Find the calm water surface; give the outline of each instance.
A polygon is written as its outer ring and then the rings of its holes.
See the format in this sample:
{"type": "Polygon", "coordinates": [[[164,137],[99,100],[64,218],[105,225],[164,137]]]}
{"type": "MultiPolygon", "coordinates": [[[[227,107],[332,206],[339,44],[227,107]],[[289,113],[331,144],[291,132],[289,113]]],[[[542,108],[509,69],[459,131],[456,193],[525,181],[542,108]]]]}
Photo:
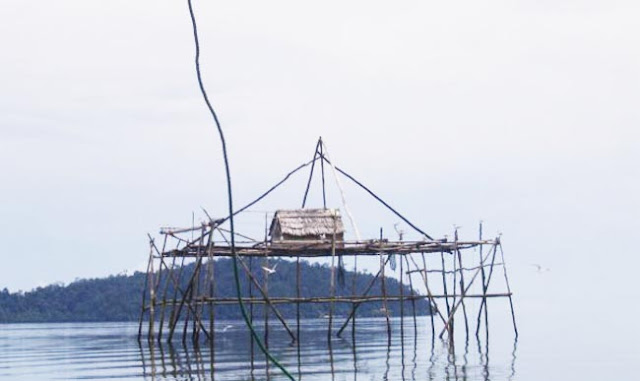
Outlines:
{"type": "MultiPolygon", "coordinates": [[[[355,346],[350,331],[345,332],[343,339],[333,338],[330,348],[327,343],[327,320],[305,320],[301,326],[302,344],[299,349],[290,343],[285,333],[274,325],[269,334],[270,349],[299,380],[505,380],[570,379],[571,375],[586,379],[598,379],[602,373],[616,376],[616,372],[589,365],[584,352],[563,353],[562,345],[531,345],[531,342],[547,342],[544,337],[524,341],[522,335],[517,343],[510,326],[494,327],[488,345],[484,336],[478,341],[473,334],[467,344],[464,338],[464,326],[457,326],[455,354],[450,354],[447,345],[438,339],[432,340],[429,317],[420,317],[417,321],[418,330],[414,332],[412,318],[405,319],[405,327],[401,336],[399,320],[393,320],[392,340],[389,346],[383,319],[358,319],[355,346]]],[[[77,323],[0,325],[0,380],[72,380],[76,379],[163,380],[284,380],[283,375],[271,365],[267,373],[265,359],[256,346],[252,363],[249,334],[241,321],[229,321],[216,323],[214,354],[207,343],[195,347],[189,342],[184,346],[179,338],[171,345],[139,345],[136,339],[137,325],[133,323],[77,323]]],[[[615,361],[611,369],[619,369],[615,361]]]]}

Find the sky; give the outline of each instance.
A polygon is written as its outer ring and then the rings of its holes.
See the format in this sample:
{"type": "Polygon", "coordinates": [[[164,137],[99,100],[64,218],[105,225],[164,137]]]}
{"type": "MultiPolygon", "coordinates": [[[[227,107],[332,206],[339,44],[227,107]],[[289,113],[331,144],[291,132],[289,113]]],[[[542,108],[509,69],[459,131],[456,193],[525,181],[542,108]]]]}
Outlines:
{"type": "MultiPolygon", "coordinates": [[[[246,204],[300,164],[311,159],[317,139],[321,135],[334,162],[359,179],[430,235],[442,238],[459,225],[461,238],[474,239],[481,219],[488,237],[501,234],[518,313],[526,315],[543,308],[560,311],[558,325],[575,324],[570,316],[615,310],[623,321],[640,312],[630,301],[640,297],[640,290],[634,282],[640,265],[634,240],[640,227],[640,128],[640,42],[639,5],[632,1],[548,1],[430,2],[324,1],[320,3],[289,1],[194,2],[202,49],[201,63],[205,85],[222,122],[228,145],[236,206],[246,204]],[[550,269],[540,274],[534,264],[550,269]]],[[[203,219],[202,207],[215,216],[226,216],[226,188],[219,141],[196,84],[192,31],[186,1],[8,1],[0,14],[0,258],[0,288],[25,291],[45,285],[144,269],[148,253],[147,232],[155,236],[161,226],[187,226],[203,219]]],[[[380,227],[393,239],[395,222],[413,239],[421,238],[345,178],[341,179],[346,199],[363,238],[376,238],[380,227]]],[[[238,230],[262,233],[266,211],[300,206],[306,178],[306,171],[238,221],[238,230]]],[[[344,209],[333,176],[328,172],[329,205],[344,209]]],[[[309,206],[322,206],[317,180],[310,194],[309,206]]],[[[596,314],[586,324],[606,324],[609,314],[596,314]]],[[[640,338],[637,328],[630,337],[640,338]]]]}

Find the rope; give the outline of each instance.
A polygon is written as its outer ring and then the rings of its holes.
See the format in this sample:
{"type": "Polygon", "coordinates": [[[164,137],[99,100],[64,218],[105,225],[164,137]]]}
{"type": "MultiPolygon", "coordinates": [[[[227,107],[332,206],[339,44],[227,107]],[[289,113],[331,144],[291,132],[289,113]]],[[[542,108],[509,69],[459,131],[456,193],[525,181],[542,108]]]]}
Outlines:
{"type": "Polygon", "coordinates": [[[261,350],[268,358],[272,362],[291,380],[295,380],[293,376],[269,353],[255,331],[254,327],[249,319],[244,305],[242,299],[235,243],[235,235],[231,177],[229,163],[224,135],[218,118],[209,100],[202,80],[199,61],[200,51],[196,21],[191,0],[187,0],[190,15],[192,23],[195,46],[195,59],[196,71],[199,87],[205,102],[210,113],[214,120],[219,136],[222,147],[227,186],[230,230],[231,250],[233,261],[233,269],[237,298],[243,318],[252,335],[261,350]]]}
{"type": "Polygon", "coordinates": [[[358,229],[355,223],[355,221],[349,209],[346,201],[345,194],[338,177],[336,173],[336,168],[330,160],[328,149],[325,143],[321,142],[324,149],[322,152],[322,157],[327,158],[326,162],[328,163],[331,168],[338,188],[341,196],[342,203],[345,209],[345,211],[354,230],[356,237],[356,241],[361,241],[361,237],[358,229]]]}
{"type": "MultiPolygon", "coordinates": [[[[386,207],[392,212],[415,230],[423,235],[430,240],[434,240],[431,236],[426,233],[411,222],[383,200],[364,185],[353,177],[338,167],[334,167],[336,171],[347,177],[359,186],[386,207]]],[[[331,165],[330,161],[325,157],[322,159],[326,161],[331,165]]]]}

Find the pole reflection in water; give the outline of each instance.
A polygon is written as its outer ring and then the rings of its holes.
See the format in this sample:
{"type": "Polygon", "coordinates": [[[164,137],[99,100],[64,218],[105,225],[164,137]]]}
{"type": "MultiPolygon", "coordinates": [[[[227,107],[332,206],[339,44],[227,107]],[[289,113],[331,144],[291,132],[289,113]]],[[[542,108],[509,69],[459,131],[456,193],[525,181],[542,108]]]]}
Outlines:
{"type": "MultiPolygon", "coordinates": [[[[358,331],[348,339],[333,338],[328,344],[326,320],[302,320],[300,329],[305,338],[304,342],[291,344],[286,332],[272,326],[269,333],[270,349],[294,375],[299,380],[345,380],[370,379],[397,380],[467,380],[514,379],[516,374],[517,341],[493,340],[490,347],[488,337],[467,339],[456,346],[457,352],[451,350],[452,346],[444,340],[433,339],[429,317],[418,317],[417,332],[412,332],[412,323],[404,327],[404,335],[400,334],[400,319],[392,319],[392,340],[388,343],[385,320],[358,318],[358,331]],[[477,356],[470,355],[469,349],[477,347],[477,356]],[[494,364],[490,362],[490,348],[492,352],[494,364]],[[405,337],[414,339],[410,342],[405,343],[405,337]]],[[[225,322],[225,331],[216,331],[216,343],[204,345],[184,345],[159,344],[155,341],[143,342],[139,349],[140,362],[145,379],[158,380],[282,380],[287,379],[278,370],[261,361],[252,361],[250,343],[246,338],[247,333],[241,322],[225,322]],[[215,367],[213,363],[212,348],[216,352],[215,367]]]]}

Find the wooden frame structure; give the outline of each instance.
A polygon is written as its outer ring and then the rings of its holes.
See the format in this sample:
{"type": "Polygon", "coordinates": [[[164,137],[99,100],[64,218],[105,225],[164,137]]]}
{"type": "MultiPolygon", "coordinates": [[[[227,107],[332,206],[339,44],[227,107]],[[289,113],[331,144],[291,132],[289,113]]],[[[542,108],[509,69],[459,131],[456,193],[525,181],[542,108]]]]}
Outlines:
{"type": "Polygon", "coordinates": [[[484,240],[480,223],[478,238],[474,240],[460,240],[456,228],[452,240],[432,238],[417,227],[353,177],[331,163],[326,154],[326,148],[321,139],[317,143],[313,159],[288,173],[285,178],[255,200],[234,213],[242,213],[265,197],[297,172],[310,165],[311,169],[302,204],[304,209],[316,162],[321,165],[323,205],[326,209],[325,180],[325,164],[355,183],[423,236],[420,241],[387,240],[380,235],[377,239],[342,241],[336,246],[336,235],[320,240],[282,243],[268,241],[266,234],[262,241],[235,232],[236,236],[241,238],[232,252],[225,224],[229,218],[214,219],[207,215],[208,221],[200,225],[182,229],[165,228],[160,231],[162,244],[149,235],[150,250],[139,324],[138,340],[143,338],[147,320],[146,336],[149,341],[171,341],[179,335],[184,343],[190,337],[195,343],[204,338],[213,342],[215,334],[215,306],[242,303],[251,306],[264,305],[265,337],[268,340],[269,318],[274,315],[293,342],[300,343],[300,305],[307,303],[329,303],[328,326],[329,343],[334,332],[339,337],[351,323],[352,332],[356,329],[355,320],[359,306],[364,303],[381,303],[386,320],[388,340],[392,340],[388,302],[400,301],[401,328],[405,321],[405,315],[412,316],[414,326],[416,322],[415,300],[428,299],[431,312],[431,329],[433,336],[448,337],[453,341],[456,316],[462,315],[466,336],[470,335],[470,323],[476,322],[475,333],[477,337],[482,327],[488,332],[487,301],[492,298],[508,298],[514,331],[517,338],[517,329],[510,286],[500,237],[484,240]],[[256,258],[262,259],[267,266],[269,258],[292,258],[297,263],[296,296],[292,297],[269,295],[267,276],[261,282],[249,262],[256,258]],[[357,271],[357,257],[379,256],[379,269],[364,291],[347,296],[336,296],[336,270],[345,258],[351,258],[357,271]],[[231,257],[234,253],[249,284],[249,295],[234,298],[217,296],[214,266],[218,257],[231,257]],[[331,278],[325,297],[309,297],[301,294],[300,258],[326,258],[330,260],[331,278]],[[390,267],[395,268],[396,256],[399,260],[401,286],[397,295],[387,292],[385,281],[390,267]],[[350,312],[346,318],[335,324],[334,303],[350,303],[350,312]],[[296,316],[284,316],[277,307],[282,304],[296,304],[296,316]],[[502,269],[502,288],[498,291],[493,291],[496,276],[496,269],[502,269]],[[412,312],[404,311],[405,300],[413,303],[412,312]],[[184,267],[185,259],[196,264],[190,267],[184,267]],[[411,291],[406,295],[403,286],[408,284],[411,291]],[[379,279],[380,290],[373,289],[379,279]],[[186,286],[180,279],[188,279],[186,286]]]}

